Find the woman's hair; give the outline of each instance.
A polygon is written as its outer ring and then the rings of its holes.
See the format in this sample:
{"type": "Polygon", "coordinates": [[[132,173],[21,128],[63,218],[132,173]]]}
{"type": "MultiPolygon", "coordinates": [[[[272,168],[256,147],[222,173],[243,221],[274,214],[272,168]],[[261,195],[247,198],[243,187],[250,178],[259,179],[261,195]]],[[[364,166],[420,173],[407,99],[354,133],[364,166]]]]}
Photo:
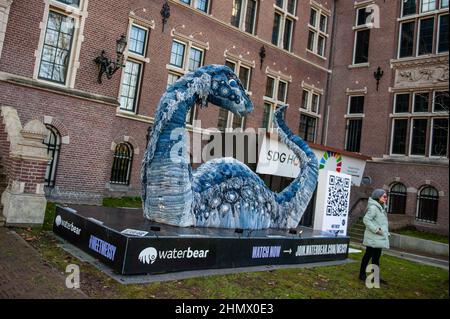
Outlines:
{"type": "Polygon", "coordinates": [[[371,197],[371,198],[377,200],[387,192],[383,189],[376,189],[372,192],[371,197]]]}

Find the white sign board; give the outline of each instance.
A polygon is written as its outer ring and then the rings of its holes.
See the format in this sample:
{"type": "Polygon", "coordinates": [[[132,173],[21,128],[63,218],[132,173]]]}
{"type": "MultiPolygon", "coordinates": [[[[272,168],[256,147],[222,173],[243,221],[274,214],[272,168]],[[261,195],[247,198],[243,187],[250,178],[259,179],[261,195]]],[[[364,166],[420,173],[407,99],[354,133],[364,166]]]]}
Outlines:
{"type": "Polygon", "coordinates": [[[288,148],[286,144],[278,142],[278,140],[264,136],[259,156],[259,159],[256,171],[258,173],[292,178],[296,178],[299,174],[300,170],[299,166],[300,162],[296,155],[288,148]]]}
{"type": "Polygon", "coordinates": [[[350,196],[351,182],[351,175],[328,171],[327,174],[322,174],[319,178],[319,185],[317,193],[314,228],[319,230],[333,233],[342,236],[346,236],[347,232],[347,226],[350,196]]]}
{"type": "MultiPolygon", "coordinates": [[[[299,174],[300,170],[300,163],[297,157],[284,143],[280,143],[276,138],[271,138],[264,136],[259,155],[259,159],[256,171],[258,173],[292,178],[296,178],[299,174]]],[[[353,185],[360,186],[366,163],[366,160],[349,157],[336,152],[320,150],[312,148],[319,162],[319,170],[321,174],[328,171],[333,171],[351,175],[351,181],[353,185]]]]}

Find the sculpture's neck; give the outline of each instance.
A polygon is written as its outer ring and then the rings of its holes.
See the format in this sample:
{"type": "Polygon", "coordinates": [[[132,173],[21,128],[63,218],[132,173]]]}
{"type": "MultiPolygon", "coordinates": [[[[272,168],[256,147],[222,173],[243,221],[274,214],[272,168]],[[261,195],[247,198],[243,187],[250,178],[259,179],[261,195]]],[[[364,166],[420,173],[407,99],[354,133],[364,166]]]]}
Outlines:
{"type": "Polygon", "coordinates": [[[179,137],[184,130],[186,125],[186,116],[197,100],[201,100],[206,103],[210,88],[211,78],[208,74],[202,74],[201,76],[190,78],[187,76],[175,84],[174,90],[169,90],[164,95],[159,103],[155,120],[145,157],[144,163],[149,163],[153,161],[155,156],[168,156],[171,148],[177,141],[179,137]],[[161,147],[156,147],[158,143],[161,147]]]}
{"type": "Polygon", "coordinates": [[[159,145],[155,153],[154,158],[166,158],[169,156],[178,156],[186,160],[187,153],[186,146],[186,122],[188,113],[194,107],[196,99],[195,93],[194,95],[181,102],[170,118],[161,130],[158,142],[159,145]]]}

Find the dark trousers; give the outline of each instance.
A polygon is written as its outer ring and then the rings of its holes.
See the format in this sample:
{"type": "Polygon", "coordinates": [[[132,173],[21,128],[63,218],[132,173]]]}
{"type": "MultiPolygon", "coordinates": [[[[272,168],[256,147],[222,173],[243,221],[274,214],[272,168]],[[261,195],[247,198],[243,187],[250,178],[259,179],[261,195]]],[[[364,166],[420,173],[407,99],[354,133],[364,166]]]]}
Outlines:
{"type": "Polygon", "coordinates": [[[379,268],[379,263],[381,255],[382,249],[380,248],[366,247],[366,250],[364,255],[362,259],[360,270],[360,277],[365,277],[366,275],[366,269],[368,265],[370,260],[372,260],[372,264],[376,264],[379,268]]]}

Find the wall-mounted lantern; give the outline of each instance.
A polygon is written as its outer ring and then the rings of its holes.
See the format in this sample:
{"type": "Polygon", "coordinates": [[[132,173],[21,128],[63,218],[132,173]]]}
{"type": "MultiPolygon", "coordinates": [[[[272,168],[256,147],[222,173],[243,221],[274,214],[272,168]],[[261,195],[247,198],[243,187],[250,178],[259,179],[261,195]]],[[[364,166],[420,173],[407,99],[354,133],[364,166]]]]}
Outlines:
{"type": "Polygon", "coordinates": [[[374,72],[374,76],[377,82],[376,85],[376,89],[378,92],[379,84],[380,80],[384,73],[379,65],[376,72],[374,72]]]}
{"type": "Polygon", "coordinates": [[[103,74],[106,74],[107,79],[111,79],[113,74],[119,69],[125,66],[123,63],[124,56],[123,56],[125,49],[127,45],[127,40],[125,35],[121,35],[116,41],[116,59],[117,60],[113,61],[106,56],[105,50],[102,50],[101,55],[95,58],[95,63],[99,66],[98,83],[102,83],[103,74]]]}
{"type": "Polygon", "coordinates": [[[260,69],[262,69],[262,67],[264,60],[266,56],[266,50],[264,44],[260,49],[259,53],[260,59],[260,69]]]}
{"type": "Polygon", "coordinates": [[[163,4],[163,6],[160,12],[162,19],[162,24],[163,24],[162,28],[162,32],[164,32],[164,27],[168,20],[170,16],[170,7],[167,1],[163,4]]]}

